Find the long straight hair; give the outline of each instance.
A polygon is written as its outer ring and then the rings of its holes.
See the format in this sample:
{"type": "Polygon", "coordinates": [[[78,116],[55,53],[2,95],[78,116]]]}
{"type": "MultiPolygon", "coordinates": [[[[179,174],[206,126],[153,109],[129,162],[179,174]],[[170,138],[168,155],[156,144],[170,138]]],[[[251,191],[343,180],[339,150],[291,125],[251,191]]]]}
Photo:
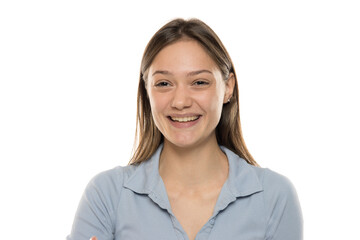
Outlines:
{"type": "Polygon", "coordinates": [[[192,19],[186,20],[179,18],[169,22],[157,31],[146,46],[142,59],[141,65],[137,98],[137,121],[133,155],[129,164],[138,164],[150,158],[165,138],[155,125],[152,115],[149,99],[147,94],[146,85],[148,69],[156,56],[164,47],[183,39],[191,39],[196,41],[201,44],[220,69],[225,82],[232,72],[235,79],[235,85],[231,101],[223,105],[221,117],[219,122],[215,130],[218,144],[226,147],[247,161],[251,165],[259,166],[249,152],[245,144],[242,134],[240,121],[239,104],[239,96],[238,85],[235,70],[231,59],[227,51],[218,37],[212,29],[203,22],[197,19],[192,19]]]}

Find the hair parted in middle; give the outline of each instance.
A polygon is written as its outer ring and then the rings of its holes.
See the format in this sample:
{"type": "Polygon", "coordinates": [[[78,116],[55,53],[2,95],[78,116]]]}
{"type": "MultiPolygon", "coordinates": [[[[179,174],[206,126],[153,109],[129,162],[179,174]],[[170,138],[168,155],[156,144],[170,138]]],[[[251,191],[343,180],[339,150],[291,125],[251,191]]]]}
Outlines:
{"type": "Polygon", "coordinates": [[[134,147],[134,152],[129,164],[138,164],[150,158],[155,152],[164,139],[163,135],[156,126],[152,116],[150,102],[148,97],[146,88],[147,76],[149,68],[157,54],[165,47],[178,41],[188,39],[195,40],[201,45],[216,64],[221,72],[224,81],[228,80],[230,73],[234,74],[235,84],[233,94],[230,101],[223,105],[223,107],[220,120],[216,128],[216,136],[218,144],[226,147],[244,159],[250,164],[254,165],[258,165],[249,152],[245,144],[242,134],[241,129],[239,107],[239,96],[238,85],[235,70],[231,59],[227,51],[216,34],[210,27],[200,20],[194,18],[187,20],[178,18],[171,21],[166,24],[156,32],[147,45],[144,52],[141,64],[137,100],[137,118],[136,133],[134,147]]]}

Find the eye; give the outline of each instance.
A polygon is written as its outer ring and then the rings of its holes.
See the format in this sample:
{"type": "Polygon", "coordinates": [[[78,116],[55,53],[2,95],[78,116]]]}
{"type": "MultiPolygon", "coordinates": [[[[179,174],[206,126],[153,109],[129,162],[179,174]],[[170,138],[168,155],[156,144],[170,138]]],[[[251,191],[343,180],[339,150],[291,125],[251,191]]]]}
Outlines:
{"type": "Polygon", "coordinates": [[[157,87],[166,87],[171,85],[167,82],[165,81],[161,81],[159,82],[158,82],[154,85],[157,87]]]}
{"type": "Polygon", "coordinates": [[[204,80],[197,80],[192,84],[199,86],[207,85],[210,83],[204,80]]]}

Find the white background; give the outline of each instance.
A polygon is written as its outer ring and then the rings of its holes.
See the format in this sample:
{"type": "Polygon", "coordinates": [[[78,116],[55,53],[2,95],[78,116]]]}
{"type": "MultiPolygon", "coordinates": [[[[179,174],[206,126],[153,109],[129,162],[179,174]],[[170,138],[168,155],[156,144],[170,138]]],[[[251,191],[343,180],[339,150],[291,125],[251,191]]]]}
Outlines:
{"type": "Polygon", "coordinates": [[[74,215],[83,190],[90,179],[98,172],[129,163],[135,128],[136,94],[141,56],[148,40],[166,22],[177,17],[196,17],[206,22],[219,35],[232,57],[239,79],[241,106],[241,118],[244,136],[251,154],[264,167],[268,167],[290,178],[298,191],[305,222],[305,239],[358,239],[359,217],[359,140],[360,24],[360,10],[358,1],[339,0],[265,1],[130,1],[38,1],[8,1],[0,2],[0,192],[0,226],[2,239],[63,239],[70,231],[74,215]]]}

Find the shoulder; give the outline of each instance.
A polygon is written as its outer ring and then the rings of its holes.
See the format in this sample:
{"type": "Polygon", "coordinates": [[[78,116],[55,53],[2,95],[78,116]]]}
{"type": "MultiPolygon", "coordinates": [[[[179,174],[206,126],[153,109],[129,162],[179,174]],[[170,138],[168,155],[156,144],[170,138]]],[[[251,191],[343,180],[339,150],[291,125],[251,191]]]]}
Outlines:
{"type": "Polygon", "coordinates": [[[111,216],[112,221],[117,217],[114,214],[118,206],[121,197],[124,184],[125,180],[133,170],[133,166],[117,166],[117,167],[107,170],[101,172],[97,174],[91,179],[87,185],[82,198],[81,203],[89,204],[93,206],[92,209],[98,208],[99,209],[105,209],[111,216]]]}
{"type": "Polygon", "coordinates": [[[95,175],[89,182],[86,187],[85,192],[85,196],[88,200],[93,199],[97,199],[107,205],[111,205],[112,207],[116,207],[118,201],[121,195],[124,184],[126,180],[131,174],[135,169],[137,167],[131,166],[118,166],[111,169],[103,171],[95,175]]]}
{"type": "Polygon", "coordinates": [[[262,192],[265,210],[267,225],[267,239],[302,239],[302,226],[303,224],[301,208],[295,188],[291,181],[286,177],[278,173],[267,168],[252,167],[260,179],[263,188],[262,192]]]}
{"type": "Polygon", "coordinates": [[[291,181],[287,177],[268,168],[264,168],[253,166],[251,164],[251,167],[256,174],[262,186],[263,190],[265,196],[269,198],[278,197],[285,197],[287,196],[296,194],[295,188],[291,181]]]}
{"type": "Polygon", "coordinates": [[[268,168],[263,168],[252,166],[251,167],[258,177],[258,178],[263,190],[262,192],[265,208],[269,211],[269,215],[275,209],[282,211],[281,209],[285,208],[287,206],[292,206],[296,208],[300,209],[300,206],[297,193],[295,187],[288,177],[287,177],[268,168]]]}
{"type": "Polygon", "coordinates": [[[111,191],[120,192],[122,187],[123,187],[124,181],[129,178],[136,168],[136,166],[132,166],[131,165],[127,166],[118,166],[108,170],[103,171],[95,175],[90,181],[88,185],[88,189],[90,187],[96,188],[102,191],[111,191]]]}

